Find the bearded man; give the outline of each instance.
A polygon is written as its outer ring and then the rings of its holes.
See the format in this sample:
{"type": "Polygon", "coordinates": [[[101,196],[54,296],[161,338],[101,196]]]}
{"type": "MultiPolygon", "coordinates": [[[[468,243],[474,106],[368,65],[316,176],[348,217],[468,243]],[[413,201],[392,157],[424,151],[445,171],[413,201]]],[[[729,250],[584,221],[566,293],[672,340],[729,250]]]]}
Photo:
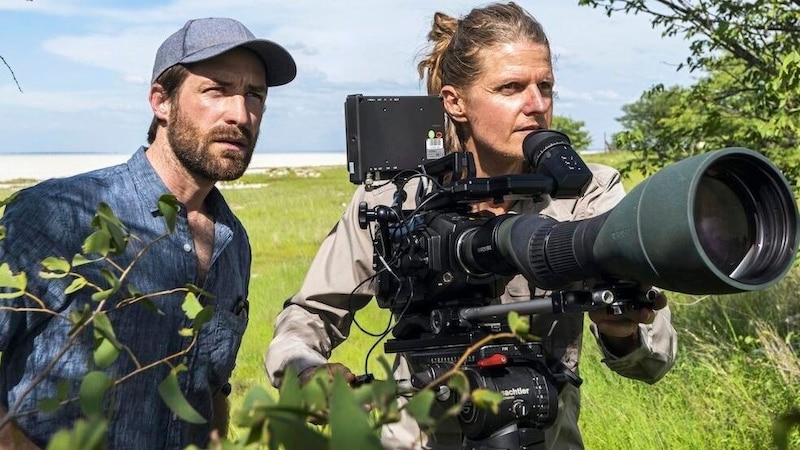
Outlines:
{"type": "MultiPolygon", "coordinates": [[[[111,387],[104,397],[103,406],[108,425],[106,448],[181,449],[193,444],[206,449],[212,433],[223,436],[227,430],[229,381],[247,321],[251,252],[247,234],[215,186],[218,181],[238,179],[245,172],[254,151],[269,87],[287,84],[297,75],[294,59],[283,47],[269,40],[257,39],[244,25],[230,18],[192,19],[163,42],[156,54],[148,100],[154,115],[148,135],[149,146],[140,148],[126,163],[63,179],[51,179],[19,192],[7,206],[0,223],[7,236],[0,241],[0,263],[8,263],[12,271],[28,273],[27,294],[5,301],[0,307],[0,417],[4,425],[0,432],[0,448],[44,448],[59,429],[71,428],[83,413],[77,398],[81,381],[89,371],[99,370],[107,374],[111,387]],[[101,305],[110,322],[119,355],[108,365],[93,358],[98,330],[108,338],[108,330],[99,323],[74,334],[73,318],[100,305],[90,289],[70,289],[71,277],[44,279],[37,276],[46,257],[61,257],[71,262],[94,229],[90,224],[100,205],[107,204],[132,235],[123,254],[111,256],[117,267],[128,269],[118,277],[125,286],[101,305]],[[179,389],[203,420],[184,421],[169,408],[159,395],[159,384],[173,373],[177,375],[179,389]],[[180,332],[193,324],[182,307],[187,284],[200,287],[199,304],[213,307],[213,314],[193,337],[180,332]],[[180,205],[172,234],[157,205],[164,194],[173,194],[180,205]],[[53,411],[43,409],[41,401],[51,399],[62,403],[53,411]],[[133,292],[139,297],[159,293],[146,301],[129,302],[133,292]]],[[[94,263],[72,268],[98,287],[108,278],[94,263]]]]}

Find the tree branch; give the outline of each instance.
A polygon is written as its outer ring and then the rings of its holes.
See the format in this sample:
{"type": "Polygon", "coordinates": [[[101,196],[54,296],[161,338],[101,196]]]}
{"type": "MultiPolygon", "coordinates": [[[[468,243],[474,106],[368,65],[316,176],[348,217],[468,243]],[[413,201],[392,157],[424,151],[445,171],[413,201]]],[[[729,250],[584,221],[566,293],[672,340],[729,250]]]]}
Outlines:
{"type": "Polygon", "coordinates": [[[23,93],[23,91],[15,75],[15,74],[10,66],[2,56],[0,56],[0,59],[7,68],[11,74],[14,81],[20,93],[23,93]]]}

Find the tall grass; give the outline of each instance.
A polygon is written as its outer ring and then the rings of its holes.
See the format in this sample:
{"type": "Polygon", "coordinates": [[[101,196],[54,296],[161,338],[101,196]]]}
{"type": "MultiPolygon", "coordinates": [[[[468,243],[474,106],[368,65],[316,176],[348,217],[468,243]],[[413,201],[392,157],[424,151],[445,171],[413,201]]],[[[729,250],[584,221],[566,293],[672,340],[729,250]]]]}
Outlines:
{"type": "MultiPolygon", "coordinates": [[[[659,383],[649,385],[620,377],[603,366],[599,352],[587,333],[580,368],[583,404],[580,423],[588,449],[772,449],[772,421],[798,403],[797,333],[800,320],[800,304],[795,300],[800,284],[800,275],[795,268],[783,282],[767,291],[729,296],[699,298],[671,293],[670,297],[674,324],[681,338],[677,364],[659,383]]],[[[262,359],[273,332],[273,322],[284,301],[298,289],[320,242],[335,224],[356,187],[348,183],[348,174],[341,166],[303,171],[286,170],[245,176],[241,183],[223,185],[223,193],[246,227],[252,242],[254,262],[250,291],[250,319],[233,376],[232,408],[240,406],[247,389],[255,385],[268,386],[262,359]]],[[[364,370],[365,354],[376,341],[354,327],[348,340],[334,352],[333,360],[346,364],[359,373],[364,370]]],[[[357,314],[358,321],[373,331],[383,329],[389,316],[373,304],[357,314]]],[[[619,167],[628,154],[590,155],[587,160],[619,167]]],[[[380,345],[369,360],[369,369],[382,376],[377,359],[382,353],[380,345]]],[[[640,175],[624,180],[628,190],[642,179],[640,175]]],[[[791,442],[800,448],[800,438],[794,433],[791,442]]],[[[0,198],[10,193],[0,190],[0,198]]]]}

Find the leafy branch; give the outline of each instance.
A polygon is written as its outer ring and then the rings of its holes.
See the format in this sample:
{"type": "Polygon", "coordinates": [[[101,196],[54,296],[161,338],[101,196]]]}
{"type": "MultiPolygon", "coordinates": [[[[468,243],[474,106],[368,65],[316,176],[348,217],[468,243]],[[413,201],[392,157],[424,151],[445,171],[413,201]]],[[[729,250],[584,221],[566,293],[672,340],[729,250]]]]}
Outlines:
{"type": "MultiPolygon", "coordinates": [[[[213,306],[202,306],[197,296],[210,295],[192,284],[158,292],[144,294],[126,282],[131,272],[154,244],[172,233],[176,227],[179,204],[173,195],[164,195],[159,199],[158,208],[167,225],[166,232],[146,244],[132,235],[106,204],[101,204],[91,223],[96,230],[84,240],[81,251],[69,261],[61,257],[48,257],[41,262],[42,270],[37,274],[41,280],[72,280],[64,290],[65,297],[88,288],[92,293],[90,298],[94,305],[75,306],[67,315],[55,310],[43,300],[28,290],[28,276],[25,272],[13,273],[8,263],[0,263],[0,302],[23,297],[36,306],[12,306],[0,304],[0,310],[22,313],[33,312],[47,315],[49,319],[67,320],[71,324],[66,343],[23,390],[17,400],[0,419],[0,429],[17,417],[40,411],[48,412],[77,401],[87,419],[78,421],[72,430],[64,430],[55,437],[48,448],[57,449],[73,448],[77,441],[86,445],[81,448],[99,448],[107,428],[103,400],[108,391],[137,375],[165,364],[170,368],[169,374],[157,387],[160,396],[170,409],[183,420],[193,423],[202,423],[206,421],[188,402],[181,392],[177,376],[187,367],[173,362],[189,353],[196,345],[200,329],[213,316],[213,306]],[[130,348],[118,339],[108,316],[109,312],[142,303],[150,309],[160,313],[152,299],[177,292],[186,292],[181,308],[191,323],[191,328],[175,331],[181,336],[191,338],[187,345],[178,351],[143,366],[130,348]],[[54,369],[62,358],[89,329],[93,331],[94,343],[93,358],[96,369],[87,372],[83,377],[77,396],[68,397],[69,386],[59,385],[56,397],[40,401],[36,410],[19,411],[24,400],[54,369]],[[112,365],[123,351],[129,356],[135,369],[112,380],[103,370],[112,365]],[[125,266],[118,264],[114,258],[133,249],[129,246],[135,242],[142,246],[134,252],[133,260],[125,266]],[[92,265],[99,272],[103,284],[90,281],[78,268],[92,265]],[[120,300],[112,300],[127,287],[127,295],[120,300]]],[[[7,237],[4,229],[0,226],[0,241],[7,237]]],[[[0,205],[7,204],[14,199],[5,199],[0,205]]]]}
{"type": "Polygon", "coordinates": [[[538,339],[529,334],[529,323],[513,312],[508,316],[509,331],[488,335],[468,347],[450,369],[420,389],[409,389],[393,378],[391,367],[385,359],[379,359],[387,376],[387,380],[378,380],[353,388],[338,374],[332,378],[324,371],[319,372],[303,386],[291,367],[287,368],[278,397],[274,399],[263,387],[257,386],[248,390],[241,409],[233,415],[233,422],[244,431],[244,436],[235,440],[219,440],[214,443],[213,449],[246,448],[253,445],[266,445],[269,449],[302,450],[310,448],[382,450],[382,446],[378,437],[380,427],[400,421],[402,411],[406,412],[424,428],[431,431],[448,419],[457,416],[468,402],[479,408],[491,410],[496,413],[503,398],[501,393],[482,388],[472,389],[463,370],[467,359],[475,352],[492,341],[514,339],[526,342],[538,339]],[[432,407],[443,386],[459,395],[442,415],[434,416],[432,407]],[[398,396],[405,397],[407,401],[398,402],[398,396]]]}

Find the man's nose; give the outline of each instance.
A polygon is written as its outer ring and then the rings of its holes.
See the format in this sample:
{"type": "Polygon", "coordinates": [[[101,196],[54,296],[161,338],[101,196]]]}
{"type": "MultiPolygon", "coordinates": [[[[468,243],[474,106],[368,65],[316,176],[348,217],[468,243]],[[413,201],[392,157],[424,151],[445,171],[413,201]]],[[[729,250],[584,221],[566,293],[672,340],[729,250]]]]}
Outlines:
{"type": "Polygon", "coordinates": [[[241,95],[232,95],[227,98],[225,113],[225,121],[230,124],[241,125],[249,122],[249,113],[245,96],[241,95]]]}

